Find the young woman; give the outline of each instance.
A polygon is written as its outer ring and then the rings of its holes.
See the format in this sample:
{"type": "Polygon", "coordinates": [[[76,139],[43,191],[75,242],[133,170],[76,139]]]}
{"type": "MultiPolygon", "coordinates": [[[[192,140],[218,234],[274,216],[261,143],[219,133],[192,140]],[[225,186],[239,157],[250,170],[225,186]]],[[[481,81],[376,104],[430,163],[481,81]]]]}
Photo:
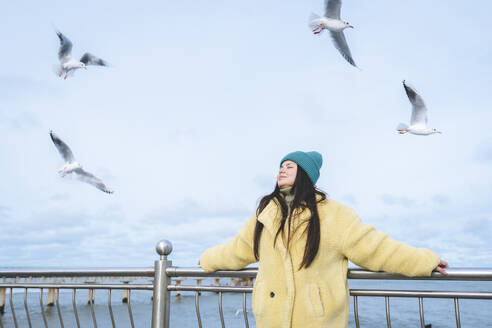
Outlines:
{"type": "Polygon", "coordinates": [[[256,212],[234,238],[223,245],[212,247],[204,252],[199,262],[204,270],[208,272],[219,270],[237,270],[259,260],[258,274],[254,285],[252,305],[257,327],[346,327],[348,322],[349,292],[347,281],[347,260],[373,271],[383,271],[411,276],[429,276],[433,270],[446,274],[444,269],[449,265],[430,250],[412,247],[396,241],[373,227],[362,223],[354,211],[334,200],[327,199],[325,193],[317,189],[315,184],[319,177],[319,170],[322,164],[322,156],[317,152],[304,152],[296,151],[285,156],[282,160],[275,190],[262,198],[256,212]]]}

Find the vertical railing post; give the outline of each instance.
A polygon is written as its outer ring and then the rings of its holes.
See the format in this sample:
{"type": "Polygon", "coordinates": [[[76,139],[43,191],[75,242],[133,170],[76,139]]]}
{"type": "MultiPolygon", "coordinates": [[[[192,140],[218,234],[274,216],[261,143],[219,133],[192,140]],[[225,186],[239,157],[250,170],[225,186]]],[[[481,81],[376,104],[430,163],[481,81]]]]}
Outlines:
{"type": "Polygon", "coordinates": [[[160,257],[159,261],[155,261],[155,268],[153,296],[152,321],[152,328],[169,328],[170,316],[170,293],[168,290],[168,286],[171,278],[167,276],[166,269],[172,265],[172,261],[168,261],[167,257],[172,251],[172,245],[170,241],[166,240],[161,240],[156,246],[156,250],[160,257]]]}

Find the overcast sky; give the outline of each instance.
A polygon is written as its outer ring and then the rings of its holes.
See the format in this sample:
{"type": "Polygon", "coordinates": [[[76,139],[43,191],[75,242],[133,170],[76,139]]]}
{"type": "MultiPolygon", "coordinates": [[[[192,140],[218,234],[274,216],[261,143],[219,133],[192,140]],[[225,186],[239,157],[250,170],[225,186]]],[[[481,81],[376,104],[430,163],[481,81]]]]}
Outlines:
{"type": "Polygon", "coordinates": [[[111,1],[60,2],[4,1],[0,7],[0,37],[2,41],[0,87],[0,266],[151,266],[157,257],[154,246],[163,237],[175,245],[171,258],[175,265],[195,265],[202,251],[233,236],[255,210],[259,198],[273,189],[280,158],[293,150],[320,151],[324,160],[318,185],[333,198],[355,209],[364,221],[408,244],[433,249],[453,266],[492,267],[492,201],[492,109],[490,95],[492,80],[492,38],[491,3],[487,1],[433,3],[428,1],[344,1],[342,17],[356,27],[345,32],[354,59],[362,70],[351,67],[337,52],[326,32],[315,37],[307,26],[310,13],[323,13],[323,1],[155,1],[133,2],[111,1]],[[110,62],[111,68],[91,67],[64,81],[53,74],[59,43],[54,26],[73,41],[73,55],[79,58],[86,50],[110,62]],[[102,178],[115,193],[110,196],[90,186],[56,174],[63,163],[50,138],[50,128],[68,143],[84,168],[102,178]],[[428,106],[429,125],[444,132],[426,137],[398,134],[395,129],[399,122],[408,122],[411,108],[401,83],[404,78],[419,91],[428,106]]]}

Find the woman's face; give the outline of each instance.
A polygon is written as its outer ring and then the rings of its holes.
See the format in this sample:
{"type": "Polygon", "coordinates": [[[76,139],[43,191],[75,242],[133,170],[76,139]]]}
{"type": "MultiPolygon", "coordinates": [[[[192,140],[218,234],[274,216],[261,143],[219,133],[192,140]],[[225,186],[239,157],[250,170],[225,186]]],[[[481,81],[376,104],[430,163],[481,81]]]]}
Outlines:
{"type": "Polygon", "coordinates": [[[294,184],[296,178],[298,165],[294,162],[289,160],[285,160],[282,164],[280,168],[279,173],[277,177],[277,183],[280,189],[281,188],[285,188],[292,187],[294,184]]]}

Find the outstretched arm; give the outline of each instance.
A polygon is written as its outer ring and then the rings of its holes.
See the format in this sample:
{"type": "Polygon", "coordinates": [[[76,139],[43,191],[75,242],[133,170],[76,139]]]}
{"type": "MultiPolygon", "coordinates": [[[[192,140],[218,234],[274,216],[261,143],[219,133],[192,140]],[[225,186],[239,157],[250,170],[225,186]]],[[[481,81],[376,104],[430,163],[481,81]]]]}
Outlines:
{"type": "Polygon", "coordinates": [[[215,246],[206,250],[202,255],[199,261],[199,263],[204,270],[208,272],[211,272],[219,270],[237,270],[243,268],[249,264],[256,262],[253,251],[253,235],[256,222],[256,216],[254,216],[248,220],[244,226],[235,237],[230,239],[229,241],[222,245],[215,246]]]}
{"type": "Polygon", "coordinates": [[[397,241],[391,238],[386,234],[377,230],[371,225],[363,224],[355,213],[350,208],[345,208],[343,213],[347,218],[348,227],[345,231],[342,245],[342,252],[349,260],[358,265],[373,271],[382,271],[401,274],[408,276],[430,276],[433,270],[446,274],[444,269],[447,265],[446,261],[441,261],[439,255],[425,248],[416,248],[397,241]]]}

